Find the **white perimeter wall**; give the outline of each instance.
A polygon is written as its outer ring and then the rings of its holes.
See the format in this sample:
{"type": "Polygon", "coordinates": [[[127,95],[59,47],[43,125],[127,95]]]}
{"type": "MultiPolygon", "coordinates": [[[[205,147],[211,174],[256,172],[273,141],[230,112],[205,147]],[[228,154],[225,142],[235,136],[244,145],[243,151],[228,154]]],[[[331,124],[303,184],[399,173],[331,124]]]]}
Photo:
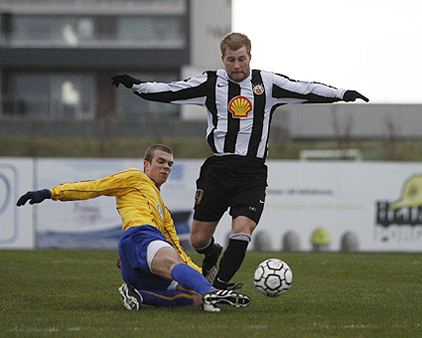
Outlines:
{"type": "MultiPolygon", "coordinates": [[[[422,163],[374,162],[330,162],[270,161],[266,162],[269,168],[268,187],[264,212],[257,230],[267,232],[272,250],[282,250],[282,237],[288,232],[293,231],[299,236],[301,250],[312,250],[310,239],[315,228],[323,227],[328,231],[332,239],[330,250],[339,251],[341,237],[347,232],[353,232],[358,238],[360,251],[422,251],[422,182],[422,163]],[[402,192],[410,178],[415,182],[404,200],[402,192]],[[403,201],[403,206],[397,210],[389,208],[394,202],[403,201]]],[[[48,200],[37,206],[16,207],[17,198],[28,190],[50,188],[61,183],[101,178],[131,167],[142,169],[142,161],[137,159],[61,159],[0,158],[0,248],[37,248],[37,234],[50,232],[61,233],[101,231],[114,228],[121,223],[112,197],[102,197],[89,201],[67,202],[56,202],[48,200]]],[[[162,188],[163,197],[172,212],[192,211],[195,192],[195,183],[203,160],[177,160],[169,180],[162,188]]],[[[226,214],[221,221],[215,236],[217,240],[224,245],[230,229],[230,217],[226,214]]]]}

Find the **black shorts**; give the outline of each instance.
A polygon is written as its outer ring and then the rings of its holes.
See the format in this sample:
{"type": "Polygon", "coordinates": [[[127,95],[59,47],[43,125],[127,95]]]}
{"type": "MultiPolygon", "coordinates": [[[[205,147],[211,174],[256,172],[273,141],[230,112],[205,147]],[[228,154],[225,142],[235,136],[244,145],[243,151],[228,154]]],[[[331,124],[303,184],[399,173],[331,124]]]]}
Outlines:
{"type": "Polygon", "coordinates": [[[200,176],[196,182],[197,188],[193,219],[200,221],[211,222],[219,220],[227,209],[230,208],[229,212],[232,217],[245,216],[258,223],[264,207],[268,170],[263,160],[246,158],[241,156],[229,155],[231,156],[214,156],[207,159],[201,167],[200,176]]]}

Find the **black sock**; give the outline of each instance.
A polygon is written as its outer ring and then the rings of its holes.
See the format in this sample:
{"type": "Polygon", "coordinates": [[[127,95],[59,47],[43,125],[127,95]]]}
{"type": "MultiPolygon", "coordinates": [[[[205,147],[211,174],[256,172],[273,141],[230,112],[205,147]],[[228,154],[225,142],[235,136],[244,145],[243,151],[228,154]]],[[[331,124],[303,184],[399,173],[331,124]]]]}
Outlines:
{"type": "Polygon", "coordinates": [[[249,241],[234,239],[230,239],[229,244],[223,255],[220,262],[219,269],[213,286],[219,287],[218,283],[219,281],[225,283],[229,282],[230,280],[239,269],[244,259],[249,242],[249,241]]]}

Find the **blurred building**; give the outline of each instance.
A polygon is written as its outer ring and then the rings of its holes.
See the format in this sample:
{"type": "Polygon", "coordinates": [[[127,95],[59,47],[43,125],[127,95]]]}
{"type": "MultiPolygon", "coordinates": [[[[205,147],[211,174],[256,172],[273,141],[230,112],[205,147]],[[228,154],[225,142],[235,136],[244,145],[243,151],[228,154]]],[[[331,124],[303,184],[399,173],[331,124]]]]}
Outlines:
{"type": "MultiPolygon", "coordinates": [[[[46,137],[120,138],[159,137],[204,138],[206,113],[202,107],[172,105],[141,100],[129,90],[112,88],[110,78],[117,73],[128,73],[143,80],[172,81],[199,74],[205,70],[222,68],[219,47],[220,39],[231,30],[232,0],[0,0],[0,137],[18,136],[32,139],[46,137]]],[[[422,139],[422,105],[340,104],[331,105],[288,105],[279,107],[273,117],[271,136],[276,143],[288,139],[422,139]]],[[[268,56],[277,59],[277,54],[268,56]]]]}
{"type": "Polygon", "coordinates": [[[138,120],[144,117],[181,116],[180,107],[141,100],[127,90],[117,90],[112,87],[110,79],[113,74],[125,72],[142,79],[170,81],[179,79],[196,69],[204,70],[220,67],[219,44],[222,37],[231,30],[231,0],[202,1],[194,0],[1,0],[0,5],[1,24],[0,39],[0,119],[8,119],[11,125],[18,119],[39,121],[38,128],[42,129],[42,121],[90,121],[108,116],[120,120],[138,120]]]}

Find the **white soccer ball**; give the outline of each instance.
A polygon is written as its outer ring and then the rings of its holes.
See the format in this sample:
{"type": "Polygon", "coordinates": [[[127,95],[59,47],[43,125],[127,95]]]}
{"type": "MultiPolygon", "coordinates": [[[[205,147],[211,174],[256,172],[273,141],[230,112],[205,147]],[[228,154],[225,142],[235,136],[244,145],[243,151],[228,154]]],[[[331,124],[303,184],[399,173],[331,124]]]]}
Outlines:
{"type": "Polygon", "coordinates": [[[254,274],[254,282],[256,289],[266,296],[272,297],[276,297],[283,293],[287,292],[291,285],[293,276],[291,268],[283,261],[277,258],[270,258],[260,263],[257,267],[254,274]]]}

